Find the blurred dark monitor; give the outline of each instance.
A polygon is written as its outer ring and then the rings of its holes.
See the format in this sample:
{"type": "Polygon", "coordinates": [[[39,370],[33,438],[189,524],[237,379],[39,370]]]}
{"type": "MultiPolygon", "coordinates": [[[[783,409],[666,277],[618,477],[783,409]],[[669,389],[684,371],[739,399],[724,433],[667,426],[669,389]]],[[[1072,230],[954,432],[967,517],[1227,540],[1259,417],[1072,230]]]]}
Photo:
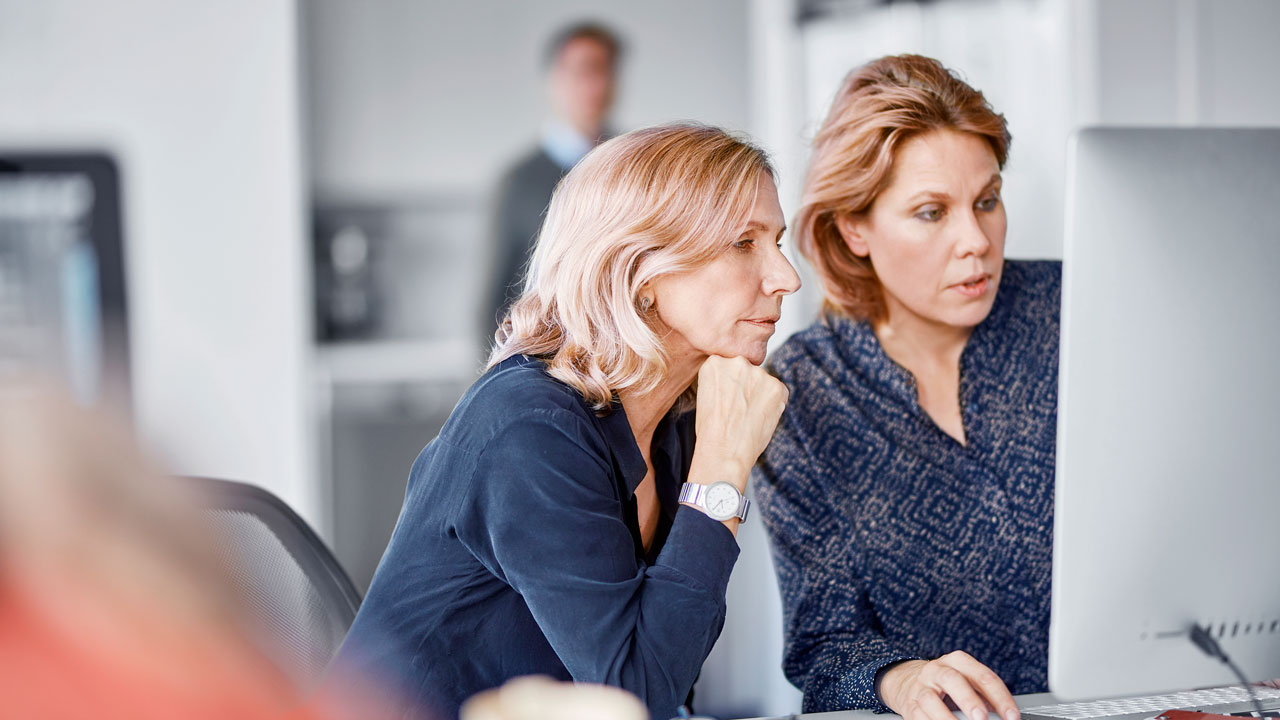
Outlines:
{"type": "Polygon", "coordinates": [[[126,413],[130,407],[130,375],[127,300],[119,175],[115,160],[101,152],[35,152],[27,149],[11,152],[0,149],[0,380],[29,376],[33,371],[66,384],[76,398],[87,405],[110,405],[126,413]]]}

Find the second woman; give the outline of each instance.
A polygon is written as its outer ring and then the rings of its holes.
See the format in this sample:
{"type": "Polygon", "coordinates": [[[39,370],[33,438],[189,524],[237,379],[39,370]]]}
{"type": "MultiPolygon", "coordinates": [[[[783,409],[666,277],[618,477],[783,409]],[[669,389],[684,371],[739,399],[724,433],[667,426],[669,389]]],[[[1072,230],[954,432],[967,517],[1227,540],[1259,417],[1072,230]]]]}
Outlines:
{"type": "Polygon", "coordinates": [[[806,711],[858,708],[891,709],[909,720],[953,720],[948,700],[975,720],[986,720],[989,707],[1008,720],[1018,716],[1011,694],[1046,690],[1060,274],[1058,263],[1004,261],[1006,219],[1001,190],[1010,137],[1004,120],[977,91],[929,57],[897,56],[877,60],[849,74],[818,134],[795,233],[798,245],[823,281],[827,307],[818,322],[790,339],[773,358],[773,366],[792,391],[792,400],[760,467],[759,500],[773,540],[787,623],[786,672],[804,692],[806,711]]]}

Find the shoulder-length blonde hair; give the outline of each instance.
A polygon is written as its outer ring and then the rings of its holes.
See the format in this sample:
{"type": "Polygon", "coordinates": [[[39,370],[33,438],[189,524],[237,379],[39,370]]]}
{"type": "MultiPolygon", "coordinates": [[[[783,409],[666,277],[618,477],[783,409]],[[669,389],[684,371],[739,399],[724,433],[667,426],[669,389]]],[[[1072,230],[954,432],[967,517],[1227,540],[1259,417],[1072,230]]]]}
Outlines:
{"type": "MultiPolygon", "coordinates": [[[[571,170],[555,189],[534,251],[522,294],[499,325],[487,369],[518,353],[541,358],[552,376],[579,390],[596,411],[604,411],[619,391],[646,392],[655,388],[667,371],[668,359],[654,325],[656,312],[639,307],[640,289],[658,277],[695,270],[736,240],[735,233],[754,205],[759,176],[775,173],[764,150],[721,129],[697,124],[672,124],[638,130],[616,137],[593,150],[571,170]]],[[[679,407],[688,407],[688,392],[679,407]]]]}
{"type": "Polygon", "coordinates": [[[883,57],[856,69],[846,77],[815,139],[801,205],[794,223],[797,248],[814,267],[823,284],[826,309],[839,311],[857,320],[877,321],[884,318],[885,308],[881,285],[869,258],[858,257],[850,251],[836,225],[837,216],[858,216],[870,210],[878,194],[890,185],[895,154],[907,139],[933,130],[950,129],[974,134],[988,141],[1002,170],[1005,164],[1011,139],[1004,116],[994,111],[981,92],[971,87],[935,59],[914,55],[883,57]]]}

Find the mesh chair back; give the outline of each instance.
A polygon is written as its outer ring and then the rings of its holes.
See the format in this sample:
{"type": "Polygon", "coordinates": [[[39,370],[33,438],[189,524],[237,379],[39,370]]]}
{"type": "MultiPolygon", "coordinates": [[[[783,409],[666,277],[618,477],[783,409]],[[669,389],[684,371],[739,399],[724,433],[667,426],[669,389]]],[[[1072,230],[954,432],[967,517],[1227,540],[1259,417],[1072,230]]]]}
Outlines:
{"type": "Polygon", "coordinates": [[[329,549],[310,527],[282,501],[262,488],[240,483],[204,478],[191,478],[203,503],[208,520],[222,542],[218,550],[219,559],[241,597],[248,602],[258,645],[304,692],[314,688],[345,637],[361,602],[358,592],[329,549]]]}

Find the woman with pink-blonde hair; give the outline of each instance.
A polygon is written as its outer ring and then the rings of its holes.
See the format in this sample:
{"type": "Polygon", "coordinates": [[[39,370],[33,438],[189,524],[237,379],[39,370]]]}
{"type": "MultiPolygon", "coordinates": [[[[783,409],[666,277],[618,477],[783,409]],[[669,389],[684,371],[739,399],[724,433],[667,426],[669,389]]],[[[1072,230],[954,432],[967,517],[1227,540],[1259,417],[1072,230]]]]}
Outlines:
{"type": "Polygon", "coordinates": [[[734,535],[749,506],[743,497],[750,469],[769,440],[786,399],[786,389],[760,367],[784,297],[798,289],[799,279],[777,245],[785,227],[771,166],[760,148],[717,129],[698,125],[670,125],[630,132],[596,147],[566,176],[553,195],[523,290],[501,325],[486,372],[461,399],[444,427],[413,464],[402,514],[338,662],[397,676],[409,694],[452,715],[468,696],[527,673],[618,686],[638,695],[655,717],[671,717],[686,697],[724,622],[726,583],[739,551],[734,535]]]}

